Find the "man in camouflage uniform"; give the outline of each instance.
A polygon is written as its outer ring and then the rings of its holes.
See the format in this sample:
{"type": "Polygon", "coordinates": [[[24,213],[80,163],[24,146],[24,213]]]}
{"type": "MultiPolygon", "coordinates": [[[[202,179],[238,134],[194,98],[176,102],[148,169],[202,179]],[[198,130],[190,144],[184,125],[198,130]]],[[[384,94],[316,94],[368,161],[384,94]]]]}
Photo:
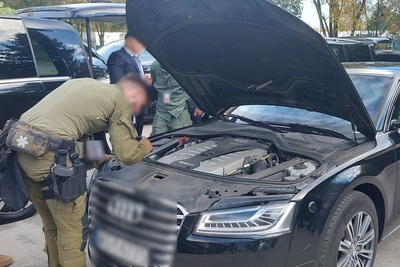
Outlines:
{"type": "MultiPolygon", "coordinates": [[[[49,133],[52,137],[67,140],[76,140],[86,133],[97,132],[108,129],[114,154],[116,158],[126,164],[133,164],[139,161],[146,155],[152,151],[152,144],[146,139],[136,141],[137,133],[132,124],[131,119],[134,110],[140,110],[147,101],[147,93],[142,79],[132,74],[123,77],[117,85],[112,85],[99,82],[92,79],[77,79],[66,82],[21,116],[20,121],[25,124],[31,125],[40,130],[49,133]]],[[[86,199],[86,193],[70,203],[65,203],[55,199],[45,199],[42,192],[47,188],[42,188],[38,182],[49,176],[51,168],[55,161],[55,153],[49,152],[39,158],[19,151],[17,155],[19,164],[25,173],[30,196],[43,222],[46,245],[46,251],[48,255],[48,266],[53,267],[82,267],[86,266],[85,248],[87,236],[86,199]]]]}
{"type": "Polygon", "coordinates": [[[160,134],[169,131],[192,125],[190,114],[188,110],[187,103],[189,97],[187,94],[171,75],[163,69],[159,62],[155,61],[151,67],[151,77],[153,81],[153,85],[158,93],[158,98],[156,106],[156,112],[153,121],[153,126],[152,135],[160,134]]]}

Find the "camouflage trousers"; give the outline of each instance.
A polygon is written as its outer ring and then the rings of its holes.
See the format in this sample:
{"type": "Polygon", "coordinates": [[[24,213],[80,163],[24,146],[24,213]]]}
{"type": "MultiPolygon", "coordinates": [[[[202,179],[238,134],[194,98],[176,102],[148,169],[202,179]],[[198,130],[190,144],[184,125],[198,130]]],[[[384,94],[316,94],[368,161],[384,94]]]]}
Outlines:
{"type": "Polygon", "coordinates": [[[51,166],[54,161],[52,156],[48,156],[50,152],[40,159],[26,154],[18,153],[18,161],[26,174],[25,178],[29,191],[31,200],[34,204],[42,220],[46,244],[45,249],[48,256],[48,267],[86,267],[86,257],[85,250],[88,232],[88,222],[86,210],[86,193],[71,203],[66,203],[53,199],[44,199],[42,192],[42,188],[38,182],[48,175],[49,171],[45,173],[39,170],[51,170],[47,165],[51,166]]]}
{"type": "Polygon", "coordinates": [[[192,125],[190,114],[187,108],[185,108],[179,115],[178,117],[175,117],[166,111],[162,111],[156,110],[156,112],[153,119],[153,129],[151,135],[154,135],[163,133],[168,131],[175,130],[180,128],[187,127],[192,125]]]}

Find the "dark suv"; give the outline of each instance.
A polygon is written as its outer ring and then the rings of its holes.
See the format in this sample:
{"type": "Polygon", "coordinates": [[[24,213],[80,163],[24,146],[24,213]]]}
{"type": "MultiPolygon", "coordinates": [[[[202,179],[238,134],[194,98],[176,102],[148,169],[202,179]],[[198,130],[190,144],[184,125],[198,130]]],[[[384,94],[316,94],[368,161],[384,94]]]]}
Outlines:
{"type": "Polygon", "coordinates": [[[2,126],[8,118],[13,117],[18,118],[22,113],[31,107],[49,93],[68,79],[75,78],[91,77],[90,67],[85,50],[80,37],[73,27],[64,22],[58,21],[51,21],[38,19],[3,16],[0,19],[0,123],[2,126]]]}
{"type": "Polygon", "coordinates": [[[365,42],[354,40],[345,39],[337,38],[325,38],[329,46],[334,54],[340,62],[370,62],[374,61],[374,53],[371,48],[370,44],[365,42]]]}
{"type": "MultiPolygon", "coordinates": [[[[92,77],[89,61],[79,34],[69,24],[59,21],[52,21],[40,19],[24,18],[13,16],[0,16],[0,127],[11,117],[18,118],[21,114],[41,100],[45,96],[64,82],[72,78],[92,77]]],[[[8,208],[0,199],[0,224],[10,222],[30,216],[35,212],[34,206],[29,202],[24,210],[15,211],[8,208]]]]}

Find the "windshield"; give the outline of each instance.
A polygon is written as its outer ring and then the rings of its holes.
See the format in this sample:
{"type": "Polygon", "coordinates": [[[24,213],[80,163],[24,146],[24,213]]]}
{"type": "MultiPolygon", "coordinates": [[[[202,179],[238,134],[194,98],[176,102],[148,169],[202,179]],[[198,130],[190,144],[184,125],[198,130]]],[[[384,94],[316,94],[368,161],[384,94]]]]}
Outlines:
{"type": "Polygon", "coordinates": [[[96,51],[96,52],[106,60],[108,60],[108,59],[112,52],[113,52],[122,48],[123,44],[123,42],[119,41],[117,42],[115,42],[102,47],[96,51]]]}
{"type": "MultiPolygon", "coordinates": [[[[254,120],[275,123],[284,123],[282,124],[292,123],[308,125],[331,130],[338,132],[350,137],[352,136],[351,123],[345,120],[325,114],[291,107],[268,105],[244,105],[236,108],[232,113],[238,115],[250,118],[254,120]]],[[[389,77],[383,77],[367,75],[350,75],[351,78],[373,122],[377,127],[382,110],[384,99],[390,90],[393,78],[389,77]]]]}

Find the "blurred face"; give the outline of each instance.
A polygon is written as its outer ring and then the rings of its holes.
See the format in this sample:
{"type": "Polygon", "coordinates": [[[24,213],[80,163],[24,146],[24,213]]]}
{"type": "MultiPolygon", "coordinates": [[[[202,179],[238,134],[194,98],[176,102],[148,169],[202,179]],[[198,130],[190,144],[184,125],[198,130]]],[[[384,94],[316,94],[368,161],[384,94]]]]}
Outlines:
{"type": "Polygon", "coordinates": [[[128,103],[133,109],[136,115],[137,114],[138,114],[147,103],[148,99],[147,100],[147,95],[145,89],[140,84],[128,81],[126,81],[119,84],[123,87],[124,94],[128,103]]]}
{"type": "Polygon", "coordinates": [[[137,55],[139,55],[144,52],[145,48],[142,43],[140,43],[137,39],[132,37],[129,37],[125,39],[125,47],[127,48],[137,55]]]}

